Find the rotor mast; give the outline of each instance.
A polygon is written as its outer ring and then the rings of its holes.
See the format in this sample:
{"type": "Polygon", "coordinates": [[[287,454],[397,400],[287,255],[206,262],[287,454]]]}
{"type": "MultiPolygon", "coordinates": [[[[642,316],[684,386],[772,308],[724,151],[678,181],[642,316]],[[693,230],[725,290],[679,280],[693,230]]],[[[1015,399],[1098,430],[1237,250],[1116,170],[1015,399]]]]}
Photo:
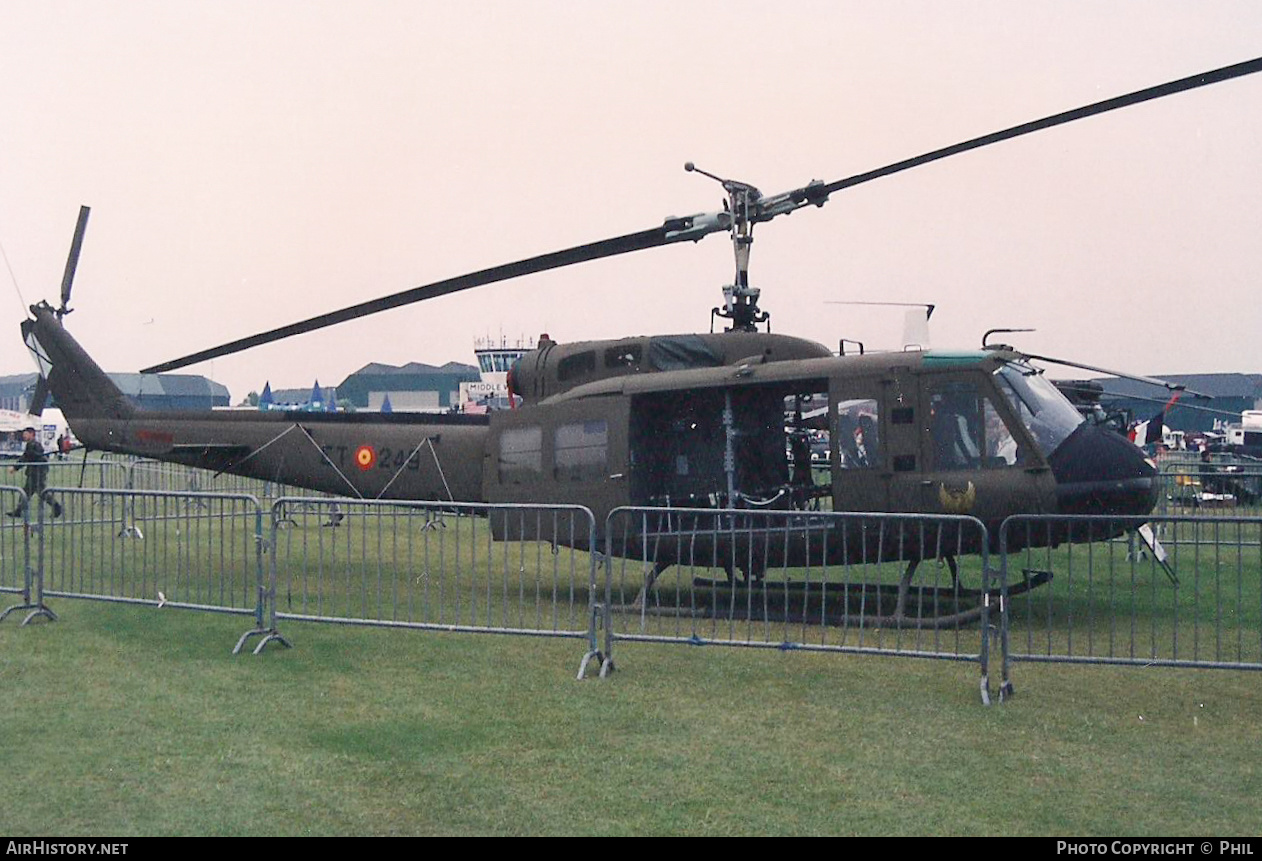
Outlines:
{"type": "Polygon", "coordinates": [[[685,171],[699,173],[720,183],[729,196],[723,207],[729,216],[729,231],[732,240],[735,263],[734,283],[723,286],[724,307],[713,309],[712,314],[732,321],[731,331],[755,331],[758,324],[769,321],[770,314],[759,309],[758,304],[760,290],[749,285],[749,266],[755,210],[763,195],[755,186],[735,180],[724,179],[697,167],[691,161],[684,164],[685,171]]]}
{"type": "Polygon", "coordinates": [[[696,167],[694,163],[688,161],[684,166],[685,171],[699,173],[720,183],[728,195],[723,212],[712,219],[731,234],[735,261],[734,283],[723,287],[724,307],[712,309],[712,314],[732,321],[731,331],[755,331],[758,324],[768,322],[771,315],[758,307],[760,289],[749,284],[749,261],[755,224],[795,210],[808,204],[821,206],[827,201],[828,193],[820,180],[813,180],[807,186],[767,197],[757,188],[747,183],[718,176],[696,167]]]}

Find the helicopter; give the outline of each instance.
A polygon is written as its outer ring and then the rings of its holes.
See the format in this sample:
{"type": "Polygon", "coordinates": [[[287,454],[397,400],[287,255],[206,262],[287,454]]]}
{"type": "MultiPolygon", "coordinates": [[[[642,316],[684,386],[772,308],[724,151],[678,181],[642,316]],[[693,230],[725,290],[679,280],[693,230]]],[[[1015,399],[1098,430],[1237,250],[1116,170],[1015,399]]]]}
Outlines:
{"type": "MultiPolygon", "coordinates": [[[[147,411],[134,407],[63,327],[88,210],[81,210],[58,306],[34,304],[21,332],[41,371],[34,412],[51,392],[84,446],[236,474],[353,498],[463,502],[579,504],[591,509],[599,525],[616,507],[637,506],[692,511],[817,511],[972,515],[995,534],[1004,518],[1019,513],[1144,516],[1154,509],[1159,493],[1155,466],[1124,437],[1087,421],[1034,362],[1075,364],[985,342],[980,349],[855,353],[772,331],[748,272],[754,227],[807,206],[822,207],[839,191],[946,157],[1098,114],[1262,71],[1262,57],[1066,111],[828,183],[818,180],[769,196],[752,185],[684,166],[721,184],[727,196],[721,210],[665,219],[659,226],[494,267],[395,293],[145,368],[142,373],[164,372],[400,306],[573,264],[728,233],[735,253],[735,277],[710,315],[710,332],[562,343],[544,337],[512,367],[508,386],[519,407],[486,415],[261,412],[147,411]],[[809,439],[828,438],[828,481],[819,483],[809,467],[809,439]]],[[[781,558],[805,558],[813,549],[785,539],[781,558]]],[[[657,549],[656,573],[679,560],[679,549],[657,549]]],[[[979,553],[977,539],[957,537],[951,553],[979,553]]],[[[1102,537],[1047,532],[1047,543],[1102,537]]],[[[515,533],[501,525],[495,537],[531,537],[525,524],[515,533]]],[[[925,550],[909,560],[906,584],[925,550]]]]}

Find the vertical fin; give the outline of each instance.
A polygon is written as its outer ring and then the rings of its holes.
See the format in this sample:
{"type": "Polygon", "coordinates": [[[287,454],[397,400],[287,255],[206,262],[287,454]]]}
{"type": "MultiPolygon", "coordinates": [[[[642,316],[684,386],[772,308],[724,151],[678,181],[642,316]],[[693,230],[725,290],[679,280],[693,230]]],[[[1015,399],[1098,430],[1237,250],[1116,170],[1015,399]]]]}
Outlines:
{"type": "Polygon", "coordinates": [[[60,408],[67,419],[83,418],[130,419],[138,411],[107,375],[66,331],[50,306],[41,303],[30,307],[33,317],[21,323],[23,336],[60,408]]]}

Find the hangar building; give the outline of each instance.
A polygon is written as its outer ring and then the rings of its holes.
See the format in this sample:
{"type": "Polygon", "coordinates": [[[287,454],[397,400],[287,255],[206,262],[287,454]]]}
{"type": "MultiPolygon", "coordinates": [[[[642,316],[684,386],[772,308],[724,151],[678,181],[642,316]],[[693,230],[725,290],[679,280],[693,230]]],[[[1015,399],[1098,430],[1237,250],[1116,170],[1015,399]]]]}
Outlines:
{"type": "MultiPolygon", "coordinates": [[[[177,374],[157,374],[113,373],[108,376],[130,400],[141,408],[159,410],[205,409],[229,406],[229,393],[226,387],[199,375],[177,374]]],[[[37,376],[33,373],[0,377],[0,408],[28,412],[37,376]]],[[[56,406],[55,399],[51,399],[49,405],[56,406]]]]}
{"type": "MultiPolygon", "coordinates": [[[[1166,414],[1164,424],[1171,429],[1188,432],[1213,430],[1215,420],[1239,422],[1241,411],[1262,408],[1262,374],[1223,373],[1219,374],[1190,374],[1158,375],[1163,379],[1212,396],[1210,400],[1200,399],[1184,394],[1166,414]]],[[[1099,401],[1106,410],[1128,410],[1134,419],[1141,421],[1156,415],[1170,398],[1162,389],[1132,380],[1109,378],[1100,378],[1092,381],[1101,385],[1105,391],[1099,401]]]]}
{"type": "Polygon", "coordinates": [[[448,412],[459,406],[460,383],[478,381],[480,377],[477,367],[456,362],[449,362],[439,367],[417,362],[412,362],[400,367],[376,363],[370,363],[347,377],[337,388],[338,399],[350,401],[356,409],[379,411],[388,396],[393,412],[448,412]]]}

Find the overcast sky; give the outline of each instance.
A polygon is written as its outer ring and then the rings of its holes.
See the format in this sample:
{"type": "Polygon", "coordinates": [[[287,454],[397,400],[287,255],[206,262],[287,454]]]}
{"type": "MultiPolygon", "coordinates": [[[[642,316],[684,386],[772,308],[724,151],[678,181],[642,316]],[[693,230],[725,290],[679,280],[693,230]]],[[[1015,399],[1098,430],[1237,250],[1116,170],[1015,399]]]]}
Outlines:
{"type": "MultiPolygon", "coordinates": [[[[658,225],[665,216],[719,208],[721,188],[681,169],[685,160],[772,191],[843,177],[1016,123],[1262,55],[1262,5],[1255,2],[633,2],[101,2],[87,2],[0,2],[0,239],[25,302],[55,299],[79,204],[93,207],[67,326],[108,371],[130,371],[253,332],[460,273],[658,225]]],[[[825,304],[830,300],[933,301],[933,345],[973,348],[991,326],[1037,327],[1016,342],[1027,349],[1145,373],[1262,371],[1262,74],[1024,137],[866,184],[756,230],[751,275],[775,329],[833,345],[840,336],[897,348],[902,312],[825,304]]],[[[559,341],[705,329],[732,271],[730,244],[720,236],[591,263],[443,298],[189,368],[226,384],[237,401],[252,388],[333,384],[366,363],[471,361],[475,336],[549,333],[559,341]]],[[[24,313],[5,269],[7,335],[0,335],[0,374],[31,370],[16,326],[24,313]]]]}

